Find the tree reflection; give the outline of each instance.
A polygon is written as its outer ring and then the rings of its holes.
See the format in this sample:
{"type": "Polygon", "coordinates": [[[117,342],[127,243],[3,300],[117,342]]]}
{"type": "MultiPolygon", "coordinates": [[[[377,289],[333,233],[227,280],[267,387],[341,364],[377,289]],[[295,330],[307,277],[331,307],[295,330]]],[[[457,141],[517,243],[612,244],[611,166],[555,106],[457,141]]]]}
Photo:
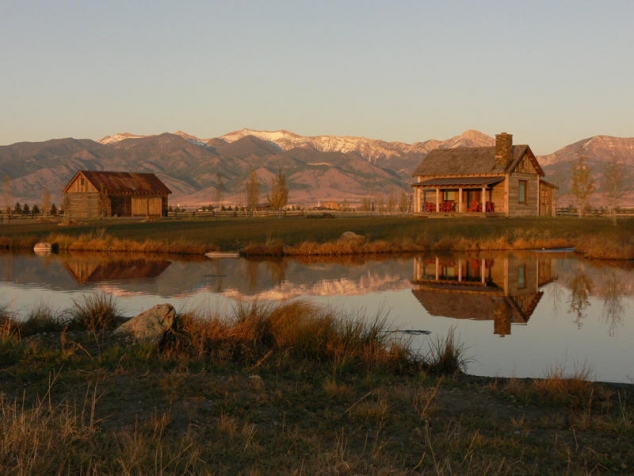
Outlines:
{"type": "Polygon", "coordinates": [[[613,269],[605,272],[603,283],[604,287],[604,300],[602,314],[603,318],[609,327],[609,335],[613,337],[618,326],[623,324],[623,320],[625,311],[622,297],[627,294],[626,286],[622,279],[617,274],[616,270],[613,269]]]}
{"type": "Polygon", "coordinates": [[[585,310],[590,306],[589,297],[592,290],[593,284],[590,278],[580,269],[578,269],[572,280],[569,283],[569,287],[571,292],[569,304],[570,303],[569,312],[575,315],[574,321],[580,329],[582,325],[582,321],[586,316],[585,310]]]}
{"type": "Polygon", "coordinates": [[[272,286],[277,286],[284,282],[286,278],[287,260],[280,258],[278,259],[267,260],[266,264],[270,272],[272,286]]]}

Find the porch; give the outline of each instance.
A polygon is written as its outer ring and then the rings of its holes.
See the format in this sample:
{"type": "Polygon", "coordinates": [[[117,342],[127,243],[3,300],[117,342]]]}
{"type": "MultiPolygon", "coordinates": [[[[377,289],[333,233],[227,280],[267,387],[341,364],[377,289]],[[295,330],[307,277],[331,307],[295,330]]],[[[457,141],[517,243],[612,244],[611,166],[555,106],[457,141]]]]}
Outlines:
{"type": "Polygon", "coordinates": [[[413,184],[415,191],[415,199],[414,210],[417,214],[433,216],[439,214],[446,215],[456,215],[503,216],[505,212],[505,204],[502,198],[503,194],[494,194],[495,186],[503,182],[504,177],[484,177],[441,179],[433,179],[413,184]]]}

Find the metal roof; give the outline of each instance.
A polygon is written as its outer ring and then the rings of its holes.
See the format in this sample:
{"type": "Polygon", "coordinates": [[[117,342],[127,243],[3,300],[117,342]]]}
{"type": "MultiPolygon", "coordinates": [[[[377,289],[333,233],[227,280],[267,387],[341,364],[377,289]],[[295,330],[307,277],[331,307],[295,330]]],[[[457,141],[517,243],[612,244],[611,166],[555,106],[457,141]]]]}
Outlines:
{"type": "Polygon", "coordinates": [[[166,195],[172,193],[170,189],[157,177],[152,173],[111,172],[105,171],[96,171],[80,170],[69,184],[81,173],[97,190],[105,190],[108,194],[127,195],[166,195]]]}

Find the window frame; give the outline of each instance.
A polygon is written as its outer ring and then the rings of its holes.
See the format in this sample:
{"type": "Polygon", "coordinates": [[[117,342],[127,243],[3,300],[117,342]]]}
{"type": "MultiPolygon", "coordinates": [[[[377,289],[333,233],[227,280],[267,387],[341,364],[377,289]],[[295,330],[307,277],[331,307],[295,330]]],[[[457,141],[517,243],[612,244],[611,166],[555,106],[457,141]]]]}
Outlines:
{"type": "Polygon", "coordinates": [[[526,180],[519,180],[518,185],[518,203],[523,204],[528,204],[528,181],[526,180]],[[522,191],[523,193],[523,198],[522,195],[522,191]]]}

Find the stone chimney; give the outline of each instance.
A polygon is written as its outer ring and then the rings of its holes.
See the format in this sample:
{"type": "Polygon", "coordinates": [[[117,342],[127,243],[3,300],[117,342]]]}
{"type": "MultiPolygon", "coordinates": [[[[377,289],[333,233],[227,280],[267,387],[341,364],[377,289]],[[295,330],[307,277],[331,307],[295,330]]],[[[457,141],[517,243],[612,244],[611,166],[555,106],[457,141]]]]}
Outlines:
{"type": "Polygon", "coordinates": [[[513,152],[512,135],[505,132],[496,135],[495,151],[496,165],[502,168],[506,168],[507,165],[512,161],[513,157],[513,152]]]}

